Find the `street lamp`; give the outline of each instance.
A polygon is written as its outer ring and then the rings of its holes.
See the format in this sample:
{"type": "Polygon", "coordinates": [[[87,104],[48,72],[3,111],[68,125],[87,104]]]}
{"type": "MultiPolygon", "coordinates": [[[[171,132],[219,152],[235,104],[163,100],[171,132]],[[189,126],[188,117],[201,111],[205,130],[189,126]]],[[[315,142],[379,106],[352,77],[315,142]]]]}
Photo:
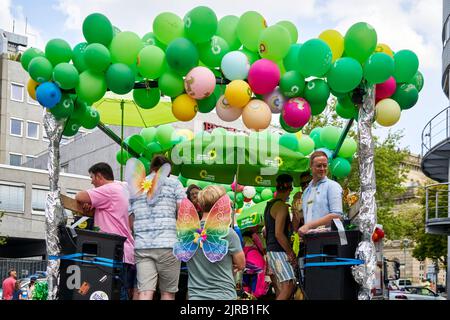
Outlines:
{"type": "Polygon", "coordinates": [[[410,240],[408,239],[403,239],[402,244],[403,242],[404,259],[403,268],[404,266],[404,273],[403,278],[407,279],[406,274],[406,247],[409,246],[410,242],[410,240]]]}

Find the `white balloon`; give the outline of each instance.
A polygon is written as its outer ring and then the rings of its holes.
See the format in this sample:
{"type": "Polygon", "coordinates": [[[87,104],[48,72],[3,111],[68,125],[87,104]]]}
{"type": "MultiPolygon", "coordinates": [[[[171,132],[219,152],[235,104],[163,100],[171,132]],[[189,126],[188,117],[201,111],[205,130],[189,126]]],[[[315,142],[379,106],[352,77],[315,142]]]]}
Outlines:
{"type": "Polygon", "coordinates": [[[247,56],[243,52],[237,51],[233,51],[226,54],[222,59],[221,64],[221,68],[223,73],[227,79],[232,80],[243,80],[247,78],[250,67],[250,63],[247,56]]]}
{"type": "Polygon", "coordinates": [[[245,188],[244,186],[243,192],[242,192],[245,198],[252,199],[256,194],[256,189],[252,186],[246,186],[245,188]]]}

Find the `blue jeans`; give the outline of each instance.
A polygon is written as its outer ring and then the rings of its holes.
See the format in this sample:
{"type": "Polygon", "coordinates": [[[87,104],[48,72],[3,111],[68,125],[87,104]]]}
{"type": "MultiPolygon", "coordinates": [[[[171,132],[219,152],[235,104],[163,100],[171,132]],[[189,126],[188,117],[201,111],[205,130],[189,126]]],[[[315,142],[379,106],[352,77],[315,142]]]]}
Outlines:
{"type": "Polygon", "coordinates": [[[135,288],[136,286],[136,269],[135,265],[124,263],[123,266],[120,278],[122,283],[120,295],[120,300],[129,300],[129,290],[135,288]]]}

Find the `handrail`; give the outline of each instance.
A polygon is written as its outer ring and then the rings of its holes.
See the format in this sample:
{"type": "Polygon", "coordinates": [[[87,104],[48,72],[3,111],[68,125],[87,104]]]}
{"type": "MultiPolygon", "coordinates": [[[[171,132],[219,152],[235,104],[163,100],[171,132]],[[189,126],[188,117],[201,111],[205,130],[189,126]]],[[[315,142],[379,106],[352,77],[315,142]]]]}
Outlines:
{"type": "Polygon", "coordinates": [[[440,142],[446,139],[450,138],[450,123],[449,119],[450,113],[450,107],[447,107],[431,118],[422,131],[421,155],[422,157],[434,146],[440,142]],[[439,117],[440,117],[438,122],[434,121],[439,117]],[[445,136],[440,134],[445,131],[445,136]],[[445,124],[441,126],[444,122],[445,124]]]}
{"type": "Polygon", "coordinates": [[[449,204],[450,196],[450,192],[449,188],[450,186],[450,182],[446,182],[444,183],[437,183],[425,186],[425,195],[426,197],[425,202],[426,218],[425,222],[427,225],[429,221],[433,219],[444,218],[450,217],[449,204]],[[447,186],[446,190],[436,189],[441,186],[447,186]]]}

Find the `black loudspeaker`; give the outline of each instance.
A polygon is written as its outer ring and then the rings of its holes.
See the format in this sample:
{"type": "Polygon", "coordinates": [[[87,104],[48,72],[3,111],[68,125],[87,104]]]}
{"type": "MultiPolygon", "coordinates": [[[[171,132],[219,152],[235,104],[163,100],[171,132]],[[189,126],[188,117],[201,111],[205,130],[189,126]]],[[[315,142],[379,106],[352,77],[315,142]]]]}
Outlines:
{"type": "MultiPolygon", "coordinates": [[[[315,266],[305,267],[305,292],[307,300],[358,300],[358,295],[359,286],[354,279],[351,270],[351,265],[341,265],[339,266],[315,266]]],[[[305,236],[306,255],[327,255],[327,257],[321,257],[306,259],[305,263],[324,262],[328,262],[337,261],[333,258],[342,258],[355,259],[355,253],[361,238],[361,233],[358,231],[345,231],[348,245],[341,245],[339,233],[335,231],[330,232],[312,233],[305,236]]]]}
{"type": "Polygon", "coordinates": [[[61,239],[62,254],[65,258],[61,259],[60,270],[59,300],[119,300],[122,286],[121,274],[122,270],[121,262],[123,261],[124,245],[126,238],[118,235],[110,234],[78,229],[74,229],[67,227],[60,231],[62,234],[61,239]]]}

